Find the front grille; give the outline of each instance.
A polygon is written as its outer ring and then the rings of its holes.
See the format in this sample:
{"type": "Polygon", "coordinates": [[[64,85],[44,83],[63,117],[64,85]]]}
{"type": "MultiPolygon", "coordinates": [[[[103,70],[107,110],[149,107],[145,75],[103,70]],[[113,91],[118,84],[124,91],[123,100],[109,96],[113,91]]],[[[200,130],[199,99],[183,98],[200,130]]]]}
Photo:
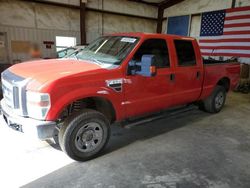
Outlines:
{"type": "Polygon", "coordinates": [[[25,92],[26,83],[24,83],[24,78],[21,77],[14,74],[8,70],[7,70],[2,73],[2,83],[3,97],[5,101],[6,105],[7,105],[12,109],[13,109],[17,111],[19,115],[26,115],[26,106],[24,98],[25,99],[26,99],[25,92]]]}
{"type": "Polygon", "coordinates": [[[14,107],[18,105],[16,104],[14,104],[14,98],[16,98],[14,91],[14,89],[13,85],[9,82],[3,79],[2,80],[2,84],[3,96],[7,105],[11,108],[15,108],[14,107]]]}
{"type": "Polygon", "coordinates": [[[20,108],[19,93],[19,88],[15,86],[13,88],[13,99],[14,107],[15,109],[19,109],[20,108]]]}

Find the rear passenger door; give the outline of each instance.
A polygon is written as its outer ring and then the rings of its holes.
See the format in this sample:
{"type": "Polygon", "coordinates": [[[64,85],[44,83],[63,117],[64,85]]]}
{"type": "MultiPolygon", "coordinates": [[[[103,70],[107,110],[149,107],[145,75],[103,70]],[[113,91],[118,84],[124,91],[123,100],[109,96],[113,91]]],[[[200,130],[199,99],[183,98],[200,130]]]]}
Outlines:
{"type": "Polygon", "coordinates": [[[175,78],[175,100],[177,104],[184,104],[188,103],[193,102],[199,99],[201,92],[202,88],[203,76],[203,72],[202,63],[200,57],[199,59],[200,55],[195,53],[195,48],[198,49],[197,43],[196,44],[194,40],[186,40],[174,39],[173,43],[175,50],[176,55],[175,56],[175,78]]]}

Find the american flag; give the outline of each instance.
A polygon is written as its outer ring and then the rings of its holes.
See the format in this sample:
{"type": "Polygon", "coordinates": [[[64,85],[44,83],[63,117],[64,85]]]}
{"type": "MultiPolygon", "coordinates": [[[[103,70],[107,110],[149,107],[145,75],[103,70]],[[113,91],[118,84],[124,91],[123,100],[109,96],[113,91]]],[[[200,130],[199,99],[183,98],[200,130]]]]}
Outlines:
{"type": "Polygon", "coordinates": [[[238,57],[243,60],[247,63],[250,63],[250,6],[246,7],[242,7],[223,10],[203,13],[201,21],[201,28],[199,42],[201,50],[203,56],[211,56],[234,57],[238,57]]]}

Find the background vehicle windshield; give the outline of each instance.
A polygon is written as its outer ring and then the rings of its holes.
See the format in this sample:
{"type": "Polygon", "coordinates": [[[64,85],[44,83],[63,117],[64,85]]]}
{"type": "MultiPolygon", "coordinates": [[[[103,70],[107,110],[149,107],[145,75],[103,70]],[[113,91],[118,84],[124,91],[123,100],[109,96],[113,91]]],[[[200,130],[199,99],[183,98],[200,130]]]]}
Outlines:
{"type": "Polygon", "coordinates": [[[138,41],[138,38],[134,37],[116,36],[105,36],[99,38],[93,42],[83,49],[67,56],[67,58],[74,58],[84,60],[88,60],[93,61],[97,63],[103,63],[116,65],[120,65],[121,63],[125,58],[128,54],[134,47],[138,41]]]}

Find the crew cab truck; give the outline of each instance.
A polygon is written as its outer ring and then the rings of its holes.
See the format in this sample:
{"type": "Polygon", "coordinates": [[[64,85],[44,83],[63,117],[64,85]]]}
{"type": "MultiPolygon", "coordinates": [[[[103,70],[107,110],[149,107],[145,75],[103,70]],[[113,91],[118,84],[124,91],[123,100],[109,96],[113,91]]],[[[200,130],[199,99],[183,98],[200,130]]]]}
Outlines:
{"type": "Polygon", "coordinates": [[[43,140],[52,137],[55,130],[59,128],[59,144],[64,152],[73,159],[81,161],[88,160],[98,155],[108,142],[110,134],[110,124],[153,113],[176,106],[194,103],[198,104],[200,108],[211,113],[217,113],[223,108],[226,98],[226,92],[235,87],[239,79],[240,67],[239,63],[209,64],[204,64],[198,44],[193,38],[162,34],[130,33],[120,33],[100,37],[85,48],[62,59],[54,59],[29,62],[14,65],[2,73],[3,97],[1,101],[2,119],[8,126],[27,135],[37,137],[43,140]]]}

